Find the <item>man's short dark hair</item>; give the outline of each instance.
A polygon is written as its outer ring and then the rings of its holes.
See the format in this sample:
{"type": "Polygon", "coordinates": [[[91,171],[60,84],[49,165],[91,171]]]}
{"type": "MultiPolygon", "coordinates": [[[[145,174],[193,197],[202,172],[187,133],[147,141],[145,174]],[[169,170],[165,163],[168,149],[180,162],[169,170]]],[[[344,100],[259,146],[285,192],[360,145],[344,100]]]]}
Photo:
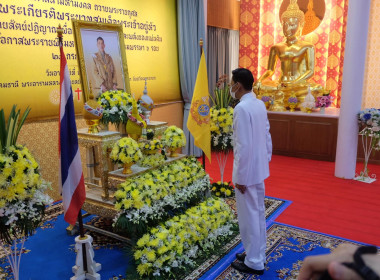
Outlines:
{"type": "Polygon", "coordinates": [[[103,41],[104,44],[104,39],[102,37],[98,37],[97,39],[97,43],[99,40],[103,41]]]}
{"type": "Polygon", "coordinates": [[[232,71],[232,79],[235,83],[239,82],[243,87],[246,90],[252,90],[252,86],[254,81],[253,75],[252,75],[251,71],[245,68],[238,68],[232,71]]]}

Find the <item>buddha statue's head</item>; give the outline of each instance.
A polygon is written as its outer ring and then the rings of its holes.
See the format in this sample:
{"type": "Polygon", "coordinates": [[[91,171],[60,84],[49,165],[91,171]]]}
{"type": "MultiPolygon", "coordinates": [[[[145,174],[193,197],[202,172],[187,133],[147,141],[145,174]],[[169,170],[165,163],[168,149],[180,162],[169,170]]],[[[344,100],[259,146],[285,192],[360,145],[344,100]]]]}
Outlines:
{"type": "Polygon", "coordinates": [[[299,7],[297,3],[297,0],[290,0],[290,3],[286,10],[281,16],[281,21],[283,26],[283,30],[284,36],[288,38],[291,37],[297,37],[301,35],[303,26],[304,26],[305,18],[303,11],[299,9],[299,7]]]}

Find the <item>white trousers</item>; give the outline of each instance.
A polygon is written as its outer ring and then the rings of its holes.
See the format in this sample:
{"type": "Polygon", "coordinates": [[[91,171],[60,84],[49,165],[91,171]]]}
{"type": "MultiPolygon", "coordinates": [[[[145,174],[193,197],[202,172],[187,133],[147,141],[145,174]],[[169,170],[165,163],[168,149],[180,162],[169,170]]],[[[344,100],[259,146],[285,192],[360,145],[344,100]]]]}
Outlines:
{"type": "Polygon", "coordinates": [[[256,270],[260,270],[264,269],[264,264],[266,260],[265,252],[266,250],[266,231],[265,208],[264,200],[265,194],[265,187],[264,182],[259,184],[248,186],[244,194],[242,194],[236,187],[235,192],[239,226],[243,246],[246,252],[245,264],[249,267],[256,270]]]}

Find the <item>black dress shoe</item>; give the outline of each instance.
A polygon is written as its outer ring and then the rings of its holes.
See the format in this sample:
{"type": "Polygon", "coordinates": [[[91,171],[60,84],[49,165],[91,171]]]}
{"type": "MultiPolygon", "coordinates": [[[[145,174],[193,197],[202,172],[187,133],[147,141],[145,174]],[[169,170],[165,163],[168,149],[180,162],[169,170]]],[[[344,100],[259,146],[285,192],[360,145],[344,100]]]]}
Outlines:
{"type": "Polygon", "coordinates": [[[239,262],[233,262],[231,265],[232,267],[240,272],[248,274],[261,275],[265,274],[264,273],[264,269],[262,270],[256,270],[251,268],[247,266],[243,263],[239,262]]]}
{"type": "Polygon", "coordinates": [[[236,259],[242,262],[244,262],[246,255],[246,253],[237,253],[236,255],[236,259]]]}

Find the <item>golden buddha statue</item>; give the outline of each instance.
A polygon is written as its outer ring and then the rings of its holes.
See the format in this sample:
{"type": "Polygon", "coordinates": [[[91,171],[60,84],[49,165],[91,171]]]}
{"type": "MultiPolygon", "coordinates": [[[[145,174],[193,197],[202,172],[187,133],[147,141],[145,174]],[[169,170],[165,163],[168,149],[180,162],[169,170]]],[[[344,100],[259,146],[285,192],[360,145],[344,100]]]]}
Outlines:
{"type": "Polygon", "coordinates": [[[304,13],[300,10],[296,0],[290,0],[290,3],[286,11],[282,14],[281,19],[285,41],[278,44],[273,45],[270,50],[267,70],[257,81],[254,85],[253,90],[258,96],[269,96],[278,101],[276,105],[271,108],[275,111],[285,111],[288,98],[292,95],[298,98],[300,105],[308,92],[309,85],[311,91],[314,96],[320,95],[326,92],[321,85],[311,83],[307,81],[314,75],[315,53],[314,45],[308,42],[299,40],[305,20],[304,13]],[[277,60],[281,61],[281,74],[278,81],[273,81],[271,78],[275,72],[277,60]]]}

